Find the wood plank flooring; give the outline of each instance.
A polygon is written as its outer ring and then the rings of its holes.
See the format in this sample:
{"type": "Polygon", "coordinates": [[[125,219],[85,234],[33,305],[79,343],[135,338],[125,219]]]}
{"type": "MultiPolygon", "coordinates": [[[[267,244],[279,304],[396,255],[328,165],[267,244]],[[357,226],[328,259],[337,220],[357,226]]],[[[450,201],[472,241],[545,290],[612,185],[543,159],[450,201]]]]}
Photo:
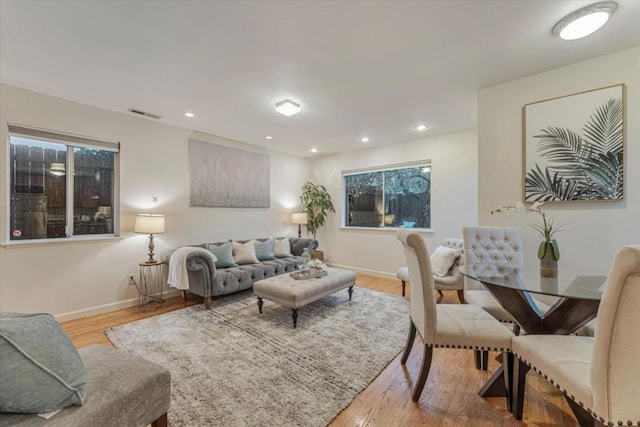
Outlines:
{"type": "MultiPolygon", "coordinates": [[[[546,426],[574,426],[578,425],[562,395],[557,389],[533,371],[528,373],[523,422],[516,421],[506,409],[504,398],[481,398],[476,393],[498,366],[492,355],[488,372],[483,372],[475,369],[471,350],[435,349],[430,374],[420,400],[416,403],[411,400],[411,391],[418,374],[424,347],[418,337],[405,368],[400,363],[400,355],[346,408],[331,422],[330,427],[372,427],[437,425],[442,426],[521,426],[525,425],[546,426]]],[[[166,301],[160,309],[151,304],[144,310],[134,307],[65,322],[61,324],[78,348],[93,344],[112,345],[103,332],[108,328],[200,303],[198,298],[192,297],[185,303],[180,296],[166,301]]],[[[396,279],[358,273],[357,286],[397,295],[401,294],[400,282],[396,279]]],[[[458,303],[456,292],[445,292],[439,303],[458,303]]]]}

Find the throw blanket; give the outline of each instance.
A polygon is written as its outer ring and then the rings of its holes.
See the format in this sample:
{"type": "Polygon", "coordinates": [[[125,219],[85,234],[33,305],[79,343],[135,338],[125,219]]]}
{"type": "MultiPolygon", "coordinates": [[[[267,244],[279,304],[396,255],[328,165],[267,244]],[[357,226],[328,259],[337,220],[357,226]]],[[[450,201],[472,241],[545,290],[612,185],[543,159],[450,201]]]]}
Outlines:
{"type": "Polygon", "coordinates": [[[189,289],[189,284],[187,266],[187,260],[188,256],[194,253],[201,253],[213,258],[214,263],[216,261],[216,257],[209,251],[203,248],[193,247],[182,247],[177,249],[170,255],[168,277],[167,283],[171,286],[181,290],[185,290],[189,289]]]}

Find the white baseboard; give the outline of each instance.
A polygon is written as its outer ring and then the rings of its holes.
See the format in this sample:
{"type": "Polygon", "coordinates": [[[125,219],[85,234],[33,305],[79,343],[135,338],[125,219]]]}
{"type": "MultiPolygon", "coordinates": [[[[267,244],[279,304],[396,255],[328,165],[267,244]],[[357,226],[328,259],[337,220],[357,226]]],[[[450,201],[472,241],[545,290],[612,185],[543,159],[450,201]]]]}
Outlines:
{"type": "MultiPolygon", "coordinates": [[[[62,322],[79,318],[113,311],[130,307],[137,306],[139,302],[138,297],[125,300],[92,307],[88,308],[65,313],[55,315],[54,317],[60,322],[62,322]]],[[[180,290],[163,291],[163,298],[170,298],[181,294],[180,290]]]]}
{"type": "Polygon", "coordinates": [[[391,273],[382,271],[375,270],[356,267],[350,266],[331,263],[326,263],[330,267],[345,269],[363,273],[375,275],[392,278],[396,278],[397,277],[395,273],[391,273]]]}

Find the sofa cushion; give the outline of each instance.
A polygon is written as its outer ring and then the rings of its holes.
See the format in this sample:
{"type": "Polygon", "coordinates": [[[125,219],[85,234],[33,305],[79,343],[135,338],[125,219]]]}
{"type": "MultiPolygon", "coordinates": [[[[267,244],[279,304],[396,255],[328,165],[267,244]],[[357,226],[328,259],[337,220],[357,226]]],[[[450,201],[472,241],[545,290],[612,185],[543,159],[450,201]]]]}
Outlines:
{"type": "Polygon", "coordinates": [[[238,264],[234,261],[233,252],[233,248],[230,240],[226,242],[220,243],[205,244],[205,248],[211,252],[217,259],[215,263],[216,268],[220,268],[237,267],[238,264]]]}
{"type": "Polygon", "coordinates": [[[244,243],[233,241],[233,255],[234,261],[238,264],[255,264],[259,262],[256,255],[255,246],[255,240],[251,240],[244,243]]]}
{"type": "Polygon", "coordinates": [[[275,250],[274,239],[270,238],[264,241],[256,240],[255,243],[255,252],[257,257],[259,261],[274,260],[275,258],[275,250]]]}
{"type": "Polygon", "coordinates": [[[277,237],[274,241],[274,250],[275,256],[279,258],[286,257],[292,257],[290,243],[288,238],[283,238],[279,239],[277,237]]]}
{"type": "Polygon", "coordinates": [[[430,256],[433,275],[439,277],[445,277],[462,252],[461,250],[442,246],[438,246],[430,256]]]}
{"type": "Polygon", "coordinates": [[[83,405],[86,393],[87,381],[87,372],[74,345],[52,315],[44,314],[0,313],[0,412],[19,413],[36,413],[53,412],[71,405],[83,405]]]}

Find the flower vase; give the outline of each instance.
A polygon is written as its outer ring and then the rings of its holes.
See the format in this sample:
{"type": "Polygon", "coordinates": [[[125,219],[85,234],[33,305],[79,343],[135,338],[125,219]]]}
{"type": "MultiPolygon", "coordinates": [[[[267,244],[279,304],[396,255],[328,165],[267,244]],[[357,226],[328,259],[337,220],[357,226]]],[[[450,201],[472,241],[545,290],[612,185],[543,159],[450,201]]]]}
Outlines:
{"type": "Polygon", "coordinates": [[[556,278],[558,273],[558,261],[554,257],[553,247],[551,242],[546,242],[544,254],[542,258],[540,258],[540,276],[547,277],[556,278]]]}

